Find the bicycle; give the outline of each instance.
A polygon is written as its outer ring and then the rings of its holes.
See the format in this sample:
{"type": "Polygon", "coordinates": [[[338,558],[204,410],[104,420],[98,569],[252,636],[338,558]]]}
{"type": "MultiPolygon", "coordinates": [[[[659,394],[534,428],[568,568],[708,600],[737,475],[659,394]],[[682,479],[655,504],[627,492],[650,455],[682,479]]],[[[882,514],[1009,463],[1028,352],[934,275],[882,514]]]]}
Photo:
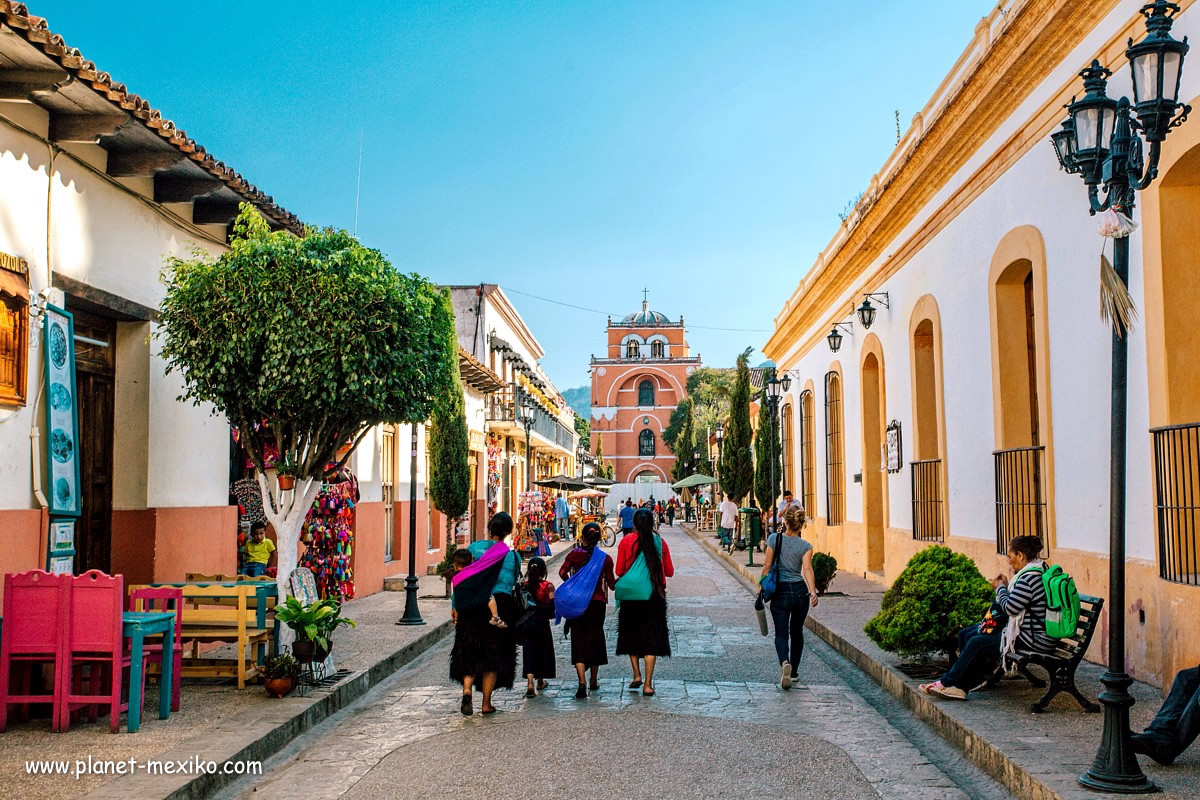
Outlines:
{"type": "Polygon", "coordinates": [[[606,524],[603,527],[601,542],[601,546],[605,548],[609,548],[613,546],[617,543],[618,539],[617,530],[610,525],[606,524]]]}

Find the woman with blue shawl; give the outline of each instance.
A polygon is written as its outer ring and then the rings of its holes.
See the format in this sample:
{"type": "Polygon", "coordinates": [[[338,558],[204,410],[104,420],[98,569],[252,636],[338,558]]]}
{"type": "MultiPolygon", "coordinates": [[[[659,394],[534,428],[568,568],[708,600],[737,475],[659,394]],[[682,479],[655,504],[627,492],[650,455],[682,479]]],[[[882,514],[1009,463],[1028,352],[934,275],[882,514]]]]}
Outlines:
{"type": "MultiPolygon", "coordinates": [[[[593,692],[599,689],[598,668],[608,663],[606,639],[604,629],[609,590],[615,585],[614,564],[613,559],[598,547],[603,532],[596,522],[588,522],[581,531],[582,546],[568,553],[560,570],[560,577],[566,580],[579,573],[588,579],[589,586],[571,587],[576,591],[582,589],[590,601],[581,615],[568,619],[563,633],[569,633],[571,641],[571,660],[575,667],[578,679],[576,699],[587,699],[589,687],[593,692]],[[585,683],[585,672],[590,670],[590,686],[585,683]]],[[[556,598],[566,596],[569,587],[565,583],[558,591],[556,598]]]]}
{"type": "Polygon", "coordinates": [[[461,714],[472,715],[472,691],[478,689],[482,694],[481,713],[495,714],[491,696],[496,688],[512,689],[516,670],[516,640],[513,629],[521,613],[512,593],[521,573],[521,557],[503,541],[513,531],[513,520],[509,514],[499,511],[488,522],[489,540],[472,543],[469,548],[475,556],[475,561],[452,578],[452,606],[456,614],[455,639],[450,659],[450,677],[462,686],[461,714]],[[488,603],[494,596],[499,615],[508,627],[492,626],[488,603]]]}

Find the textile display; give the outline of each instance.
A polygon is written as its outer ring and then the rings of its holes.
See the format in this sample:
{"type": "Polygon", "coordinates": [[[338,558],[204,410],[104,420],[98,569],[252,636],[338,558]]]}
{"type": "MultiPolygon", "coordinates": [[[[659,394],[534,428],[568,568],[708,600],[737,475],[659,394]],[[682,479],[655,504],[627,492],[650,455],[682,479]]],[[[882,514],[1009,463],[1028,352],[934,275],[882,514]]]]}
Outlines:
{"type": "Polygon", "coordinates": [[[354,511],[359,495],[357,480],[343,469],[343,482],[323,484],[307,516],[302,529],[302,540],[308,545],[298,564],[312,571],[320,597],[341,601],[355,597],[352,566],[354,536],[353,531],[354,511]]]}
{"type": "Polygon", "coordinates": [[[503,450],[501,444],[501,439],[494,434],[489,434],[487,442],[487,493],[488,517],[494,515],[498,509],[500,490],[502,478],[501,474],[503,455],[503,450]]]}

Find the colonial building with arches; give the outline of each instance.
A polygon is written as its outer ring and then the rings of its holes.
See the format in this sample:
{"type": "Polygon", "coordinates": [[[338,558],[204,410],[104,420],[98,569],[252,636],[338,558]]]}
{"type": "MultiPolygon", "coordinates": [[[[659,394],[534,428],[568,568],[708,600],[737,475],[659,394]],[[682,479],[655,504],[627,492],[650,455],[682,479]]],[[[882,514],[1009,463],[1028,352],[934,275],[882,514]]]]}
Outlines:
{"type": "MultiPolygon", "coordinates": [[[[889,585],[916,551],[936,542],[971,556],[988,577],[1007,570],[1003,553],[1012,537],[1033,532],[1043,537],[1050,558],[1073,574],[1082,593],[1108,597],[1110,327],[1100,319],[1100,254],[1112,242],[1101,237],[1080,178],[1060,170],[1049,136],[1064,119],[1063,105],[1082,92],[1078,73],[1095,59],[1110,69],[1109,96],[1133,96],[1126,43],[1146,35],[1138,3],[1005,0],[977,26],[966,49],[777,316],[764,353],[793,378],[781,405],[786,478],[809,512],[813,544],[839,558],[839,568],[889,585]],[[877,314],[868,329],[855,311],[870,294],[877,314]]],[[[1200,258],[1200,119],[1175,128],[1163,144],[1159,178],[1139,196],[1131,247],[1129,289],[1141,317],[1129,335],[1126,608],[1127,662],[1135,677],[1158,685],[1200,660],[1193,609],[1200,603],[1200,343],[1195,317],[1200,288],[1194,266],[1200,258]]],[[[1171,35],[1200,37],[1200,7],[1183,1],[1171,35]]],[[[1186,64],[1178,101],[1200,105],[1200,64],[1186,64]]],[[[1100,662],[1106,655],[1098,637],[1087,657],[1100,662]]]]}
{"type": "Polygon", "coordinates": [[[591,358],[592,395],[591,428],[601,436],[592,436],[593,453],[602,438],[603,458],[614,464],[617,482],[670,482],[670,473],[675,457],[662,440],[662,434],[676,405],[685,397],[687,376],[701,364],[699,356],[692,356],[686,341],[683,317],[674,323],[661,313],[650,309],[648,301],[643,299],[641,311],[627,315],[617,323],[608,319],[606,355],[591,358]]]}

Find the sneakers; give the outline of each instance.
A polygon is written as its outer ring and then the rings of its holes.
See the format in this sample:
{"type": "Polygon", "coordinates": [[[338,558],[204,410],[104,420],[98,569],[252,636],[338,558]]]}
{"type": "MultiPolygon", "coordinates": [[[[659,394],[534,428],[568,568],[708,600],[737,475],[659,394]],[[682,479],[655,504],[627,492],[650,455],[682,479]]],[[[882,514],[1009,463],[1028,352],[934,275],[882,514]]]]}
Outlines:
{"type": "Polygon", "coordinates": [[[787,661],[783,661],[781,667],[781,685],[783,690],[790,690],[793,682],[792,671],[791,664],[787,661]]]}
{"type": "Polygon", "coordinates": [[[958,700],[967,700],[967,692],[959,687],[950,687],[944,686],[940,680],[930,683],[922,684],[918,687],[923,693],[945,699],[958,700]]]}

